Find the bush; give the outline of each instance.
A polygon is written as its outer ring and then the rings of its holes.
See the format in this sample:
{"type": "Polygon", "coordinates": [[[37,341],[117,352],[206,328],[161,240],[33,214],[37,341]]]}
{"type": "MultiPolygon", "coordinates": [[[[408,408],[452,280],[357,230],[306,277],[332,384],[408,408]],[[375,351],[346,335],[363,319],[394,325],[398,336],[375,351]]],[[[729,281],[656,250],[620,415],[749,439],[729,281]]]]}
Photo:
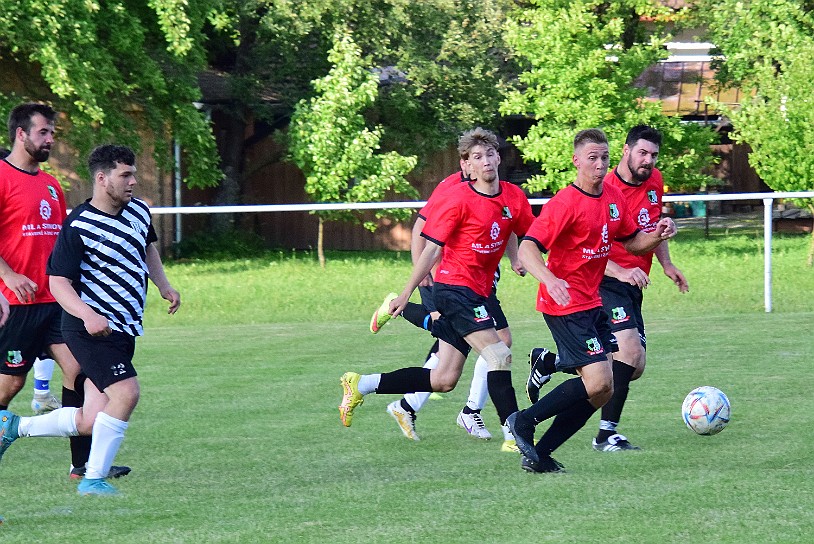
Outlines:
{"type": "Polygon", "coordinates": [[[176,254],[177,258],[194,259],[213,259],[217,260],[224,259],[254,257],[260,256],[267,251],[263,238],[253,232],[239,231],[234,229],[216,233],[201,232],[183,239],[176,247],[176,254]]]}

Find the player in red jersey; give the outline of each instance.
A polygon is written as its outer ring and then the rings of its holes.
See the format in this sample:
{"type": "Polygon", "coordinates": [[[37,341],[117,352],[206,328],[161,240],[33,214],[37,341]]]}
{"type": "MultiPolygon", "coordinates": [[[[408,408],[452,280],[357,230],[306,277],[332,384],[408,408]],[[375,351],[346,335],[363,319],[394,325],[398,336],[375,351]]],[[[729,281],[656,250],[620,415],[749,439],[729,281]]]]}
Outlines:
{"type": "Polygon", "coordinates": [[[574,140],[573,162],[577,169],[577,181],[556,194],[546,205],[520,244],[519,255],[528,272],[540,281],[536,308],[541,311],[557,345],[559,353],[558,369],[575,371],[579,376],[563,382],[529,408],[512,414],[507,420],[523,455],[521,462],[522,469],[532,472],[559,472],[563,467],[550,456],[552,452],[585,425],[592,414],[609,400],[613,391],[612,354],[617,348],[598,292],[614,239],[620,241],[628,252],[639,254],[648,252],[676,233],[675,224],[668,218],[660,219],[651,232],[642,232],[630,217],[624,197],[619,189],[604,182],[609,162],[607,137],[599,128],[578,132],[574,140]],[[534,433],[536,425],[552,416],[555,420],[534,447],[534,433]],[[544,260],[541,252],[548,252],[548,262],[544,260]]]}
{"type": "Polygon", "coordinates": [[[489,371],[487,377],[489,393],[503,423],[517,404],[511,381],[511,351],[496,333],[494,322],[486,307],[486,301],[492,290],[493,277],[511,234],[523,235],[534,219],[526,195],[518,188],[497,178],[499,157],[497,138],[493,133],[477,128],[464,134],[459,141],[459,152],[475,182],[459,184],[449,190],[444,199],[431,207],[422,235],[428,242],[413,268],[413,272],[403,291],[390,304],[390,315],[397,316],[402,312],[412,292],[429,273],[440,255],[441,261],[436,272],[433,294],[434,301],[441,315],[433,327],[433,333],[440,341],[438,354],[439,362],[435,369],[405,368],[390,373],[361,375],[350,371],[341,377],[344,395],[340,408],[340,419],[345,426],[350,426],[354,410],[368,393],[397,394],[421,391],[451,391],[458,382],[465,359],[472,347],[487,361],[489,371]]]}
{"type": "MultiPolygon", "coordinates": [[[[634,255],[626,251],[622,243],[614,242],[600,287],[603,306],[610,318],[611,328],[618,343],[619,351],[615,354],[613,364],[614,393],[610,400],[602,407],[600,429],[592,444],[597,451],[610,452],[640,449],[616,431],[629,390],[630,382],[639,378],[644,371],[646,359],[646,336],[642,310],[643,290],[649,285],[653,254],[659,261],[665,275],[673,281],[681,292],[688,292],[688,284],[684,274],[672,263],[666,239],[652,251],[641,255],[634,255]]],[[[663,190],[664,183],[660,171],[655,168],[661,143],[661,134],[654,128],[640,124],[628,131],[621,161],[615,169],[606,175],[605,182],[619,188],[624,195],[631,217],[645,233],[655,229],[661,217],[663,190]]],[[[531,383],[535,372],[545,376],[554,370],[549,355],[544,355],[544,348],[535,348],[530,356],[533,366],[527,389],[531,392],[537,387],[531,383]]]]}
{"type": "MultiPolygon", "coordinates": [[[[8,126],[12,149],[10,154],[0,162],[0,280],[0,291],[11,303],[7,326],[0,328],[0,352],[6,356],[0,363],[0,410],[4,410],[23,386],[36,357],[47,352],[58,362],[63,374],[62,404],[67,407],[82,407],[82,376],[76,360],[64,342],[60,330],[62,310],[51,293],[46,272],[46,264],[66,216],[66,202],[57,179],[39,169],[39,164],[48,160],[54,140],[56,112],[49,105],[27,102],[16,107],[9,113],[8,126]]],[[[72,458],[71,471],[84,469],[90,450],[91,437],[71,437],[72,458]]],[[[117,470],[131,470],[125,467],[113,467],[117,470]]]]}

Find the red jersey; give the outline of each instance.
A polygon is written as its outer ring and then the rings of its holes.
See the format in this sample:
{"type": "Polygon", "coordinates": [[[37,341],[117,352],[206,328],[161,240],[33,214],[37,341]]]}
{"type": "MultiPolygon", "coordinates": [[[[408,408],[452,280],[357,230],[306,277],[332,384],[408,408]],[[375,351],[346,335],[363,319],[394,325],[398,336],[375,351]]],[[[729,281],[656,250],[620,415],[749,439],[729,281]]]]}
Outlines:
{"type": "Polygon", "coordinates": [[[544,284],[539,284],[537,310],[550,315],[566,315],[602,306],[599,288],[614,240],[625,240],[635,235],[638,230],[629,213],[622,193],[612,185],[604,184],[602,195],[589,195],[572,184],[558,192],[542,209],[541,213],[526,234],[525,238],[534,241],[542,251],[549,252],[547,266],[555,276],[568,282],[571,301],[567,306],[560,306],[550,297],[544,284]]]}
{"type": "Polygon", "coordinates": [[[435,204],[439,200],[443,199],[443,195],[449,190],[457,186],[461,182],[466,181],[461,170],[448,176],[437,185],[433,191],[424,207],[418,212],[418,216],[426,221],[428,208],[431,204],[435,204]]]}
{"type": "MultiPolygon", "coordinates": [[[[66,216],[66,203],[61,187],[54,177],[40,170],[34,174],[18,169],[4,160],[0,162],[0,255],[16,273],[25,275],[38,285],[34,303],[47,303],[56,302],[50,291],[48,278],[46,274],[46,264],[66,216]]],[[[22,305],[14,292],[7,288],[4,282],[0,281],[0,289],[11,305],[22,305]]]]}
{"type": "Polygon", "coordinates": [[[435,275],[436,281],[444,284],[464,286],[487,298],[493,289],[494,275],[512,232],[519,237],[523,236],[534,220],[528,200],[522,190],[508,182],[500,181],[500,191],[495,195],[487,195],[477,192],[471,183],[459,183],[444,192],[444,198],[424,207],[429,211],[422,235],[429,240],[444,247],[442,258],[435,275]]]}
{"type": "MultiPolygon", "coordinates": [[[[637,223],[640,230],[648,233],[654,231],[661,216],[664,187],[663,179],[659,170],[654,168],[649,178],[640,185],[636,185],[626,182],[620,177],[615,169],[607,174],[603,181],[605,185],[611,184],[621,190],[627,203],[628,209],[633,221],[637,223]]],[[[610,260],[625,268],[640,267],[646,274],[650,273],[654,251],[638,256],[629,253],[620,242],[614,241],[611,251],[610,260]]]]}

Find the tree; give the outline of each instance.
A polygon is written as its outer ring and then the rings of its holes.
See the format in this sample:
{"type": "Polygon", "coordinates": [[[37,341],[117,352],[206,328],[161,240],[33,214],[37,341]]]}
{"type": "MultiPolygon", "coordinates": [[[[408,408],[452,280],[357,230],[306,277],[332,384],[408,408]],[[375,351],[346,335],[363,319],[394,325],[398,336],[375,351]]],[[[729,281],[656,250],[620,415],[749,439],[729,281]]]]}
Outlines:
{"type": "Polygon", "coordinates": [[[0,21],[0,57],[10,59],[18,69],[25,86],[21,92],[0,95],[0,106],[6,111],[20,100],[47,100],[70,117],[65,136],[68,142],[84,156],[97,143],[115,141],[140,149],[144,134],[151,136],[159,164],[169,167],[171,160],[170,137],[181,143],[188,157],[188,183],[193,186],[213,185],[219,181],[214,140],[207,122],[192,104],[201,97],[195,76],[205,60],[199,37],[205,14],[196,3],[168,0],[101,2],[82,0],[21,0],[8,7],[0,21]]]}
{"type": "Polygon", "coordinates": [[[664,9],[651,1],[625,0],[618,2],[599,2],[592,0],[530,0],[528,6],[511,19],[507,29],[509,42],[522,68],[516,88],[508,93],[501,107],[501,112],[532,117],[536,122],[525,137],[517,137],[513,140],[527,160],[538,162],[543,173],[530,179],[527,186],[530,191],[557,190],[573,182],[572,158],[574,132],[584,128],[599,127],[605,130],[611,143],[611,156],[620,156],[626,132],[641,122],[659,128],[664,136],[659,166],[670,186],[701,187],[711,178],[701,173],[713,160],[709,146],[714,136],[709,130],[663,115],[659,103],[644,100],[644,90],[634,86],[635,81],[646,68],[666,56],[665,43],[668,37],[657,28],[652,31],[640,24],[642,16],[664,16],[664,9]]]}
{"type": "MultiPolygon", "coordinates": [[[[766,2],[724,0],[716,3],[716,9],[699,9],[709,29],[709,36],[722,56],[717,63],[717,79],[723,86],[737,86],[747,91],[739,109],[721,104],[713,104],[731,119],[733,126],[733,140],[751,145],[749,162],[768,186],[777,191],[805,191],[814,188],[814,155],[806,151],[814,148],[814,66],[811,61],[814,56],[814,17],[804,1],[780,0],[766,2]]],[[[797,203],[808,208],[814,216],[814,202],[810,199],[799,199],[797,203]]],[[[808,266],[814,265],[814,231],[808,257],[808,266]]]]}
{"type": "MultiPolygon", "coordinates": [[[[390,192],[417,197],[417,193],[403,177],[416,166],[415,156],[404,157],[395,152],[379,153],[381,134],[381,127],[367,128],[363,112],[375,102],[378,91],[379,77],[365,63],[349,31],[338,31],[334,39],[334,46],[327,56],[332,67],[326,76],[314,81],[315,97],[301,100],[296,106],[289,131],[291,157],[306,176],[305,190],[315,202],[357,202],[380,201],[390,192]]],[[[324,220],[353,219],[358,216],[352,211],[319,212],[318,252],[320,265],[325,266],[323,246],[324,220]]],[[[379,210],[375,217],[380,218],[389,215],[401,219],[409,218],[410,210],[379,210]]],[[[375,231],[376,223],[367,220],[365,227],[375,231]]]]}

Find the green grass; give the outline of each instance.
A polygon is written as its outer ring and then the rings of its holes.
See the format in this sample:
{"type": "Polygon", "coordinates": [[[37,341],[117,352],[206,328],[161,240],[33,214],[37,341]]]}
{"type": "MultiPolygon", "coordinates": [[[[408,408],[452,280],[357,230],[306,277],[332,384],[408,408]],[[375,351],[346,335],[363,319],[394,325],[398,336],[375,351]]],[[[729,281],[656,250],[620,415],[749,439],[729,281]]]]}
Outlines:
{"type": "MultiPolygon", "coordinates": [[[[555,454],[569,472],[557,475],[529,475],[520,470],[517,456],[499,452],[500,441],[474,441],[455,426],[455,417],[464,402],[471,377],[471,362],[456,390],[428,404],[417,422],[422,442],[406,441],[385,412],[389,396],[369,396],[348,430],[338,422],[339,377],[344,370],[383,371],[420,363],[431,338],[399,319],[373,337],[367,330],[369,315],[387,291],[400,289],[410,272],[407,254],[329,254],[328,267],[321,271],[312,254],[272,254],[248,261],[168,263],[168,273],[185,300],[179,315],[165,316],[166,304],[151,290],[145,337],[139,340],[136,362],[142,385],[142,397],[116,462],[133,466],[133,474],[115,483],[125,495],[119,498],[81,498],[67,478],[67,442],[63,439],[22,439],[8,451],[1,462],[0,542],[423,542],[691,542],[809,542],[814,531],[814,400],[812,389],[814,271],[804,266],[808,237],[779,237],[774,242],[774,313],[763,312],[761,237],[757,234],[703,236],[684,232],[672,245],[673,260],[689,277],[691,292],[681,296],[655,265],[653,283],[645,297],[650,357],[645,377],[633,385],[620,430],[645,449],[634,454],[602,455],[590,449],[596,418],[555,454]],[[721,388],[732,400],[733,420],[723,434],[698,437],[685,428],[679,415],[682,398],[694,387],[707,384],[721,388]]],[[[507,273],[501,282],[500,296],[512,327],[516,357],[515,387],[522,396],[526,354],[533,345],[551,345],[551,337],[533,304],[536,282],[507,273]]],[[[489,406],[483,416],[492,433],[499,434],[497,416],[489,406]]],[[[11,406],[28,414],[29,387],[11,406]]]]}

